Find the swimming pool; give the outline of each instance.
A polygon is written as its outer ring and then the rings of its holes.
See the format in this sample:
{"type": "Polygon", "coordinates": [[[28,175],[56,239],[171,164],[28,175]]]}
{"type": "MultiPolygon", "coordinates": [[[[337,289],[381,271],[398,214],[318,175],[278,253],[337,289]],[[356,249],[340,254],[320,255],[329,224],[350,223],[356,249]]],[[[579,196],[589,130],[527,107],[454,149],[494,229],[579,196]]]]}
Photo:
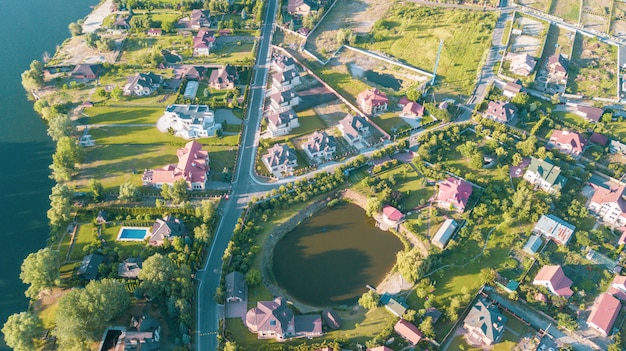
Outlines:
{"type": "Polygon", "coordinates": [[[149,232],[149,228],[139,227],[121,227],[116,240],[121,241],[141,241],[145,239],[149,232]]]}

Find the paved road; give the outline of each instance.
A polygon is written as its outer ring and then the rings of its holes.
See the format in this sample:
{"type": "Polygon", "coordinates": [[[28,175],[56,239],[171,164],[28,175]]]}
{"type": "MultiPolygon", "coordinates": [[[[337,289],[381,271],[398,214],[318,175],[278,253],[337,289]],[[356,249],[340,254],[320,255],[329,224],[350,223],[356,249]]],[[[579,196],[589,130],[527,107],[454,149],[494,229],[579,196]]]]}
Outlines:
{"type": "Polygon", "coordinates": [[[239,151],[238,166],[232,186],[230,199],[222,202],[217,210],[222,216],[204,268],[197,272],[198,288],[197,299],[196,350],[203,351],[215,350],[218,345],[217,338],[219,314],[221,310],[220,306],[214,301],[213,297],[220,280],[223,253],[229,242],[237,221],[248,202],[255,194],[269,190],[274,186],[249,181],[254,178],[253,171],[258,127],[261,119],[264,100],[264,90],[269,68],[270,44],[276,10],[276,0],[270,0],[267,6],[264,24],[261,29],[261,35],[258,53],[254,69],[254,78],[252,86],[259,87],[250,89],[250,95],[248,115],[245,121],[244,133],[239,151]]]}

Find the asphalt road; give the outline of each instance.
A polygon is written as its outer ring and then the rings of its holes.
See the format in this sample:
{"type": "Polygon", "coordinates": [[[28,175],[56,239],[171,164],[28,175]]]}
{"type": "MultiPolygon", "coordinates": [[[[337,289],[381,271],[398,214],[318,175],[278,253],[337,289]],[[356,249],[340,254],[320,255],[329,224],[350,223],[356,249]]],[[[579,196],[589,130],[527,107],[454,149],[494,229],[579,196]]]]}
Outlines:
{"type": "Polygon", "coordinates": [[[268,76],[271,39],[276,10],[276,0],[270,0],[267,6],[265,19],[262,27],[258,53],[254,69],[254,77],[250,94],[248,116],[244,122],[245,126],[238,158],[238,166],[232,186],[230,199],[222,202],[218,210],[222,217],[217,230],[204,269],[198,271],[195,277],[198,281],[196,338],[195,342],[196,350],[203,351],[216,350],[218,344],[217,340],[218,324],[221,307],[214,300],[213,296],[219,284],[221,271],[223,253],[229,242],[238,219],[250,199],[257,193],[266,191],[274,187],[257,182],[253,174],[257,132],[261,120],[264,100],[264,87],[268,76]]]}

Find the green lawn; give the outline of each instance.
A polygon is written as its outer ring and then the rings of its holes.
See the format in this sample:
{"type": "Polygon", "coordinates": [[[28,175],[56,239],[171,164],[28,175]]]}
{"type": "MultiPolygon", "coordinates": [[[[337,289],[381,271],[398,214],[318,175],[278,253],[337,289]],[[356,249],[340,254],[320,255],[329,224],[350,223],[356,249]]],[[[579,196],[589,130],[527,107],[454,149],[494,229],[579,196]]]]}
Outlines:
{"type": "Polygon", "coordinates": [[[99,106],[86,108],[83,112],[90,117],[85,121],[89,124],[156,124],[157,120],[164,114],[164,107],[156,108],[147,108],[143,107],[139,108],[127,107],[120,107],[99,106]]]}
{"type": "Polygon", "coordinates": [[[309,109],[304,111],[297,113],[299,127],[293,129],[289,136],[290,137],[297,137],[312,133],[315,131],[322,130],[326,128],[326,126],[313,109],[309,109]]]}
{"type": "Polygon", "coordinates": [[[589,97],[617,98],[618,69],[617,56],[617,47],[604,43],[595,38],[591,39],[577,33],[572,56],[571,63],[568,69],[568,76],[567,91],[576,94],[580,94],[589,97]]]}
{"type": "Polygon", "coordinates": [[[496,14],[479,11],[455,10],[427,7],[410,4],[403,4],[393,6],[383,20],[379,20],[375,25],[368,39],[358,45],[370,50],[387,53],[396,58],[412,65],[433,72],[440,40],[444,41],[437,71],[440,89],[444,91],[452,91],[457,94],[469,94],[473,87],[482,57],[491,44],[492,31],[496,21],[496,14]],[[420,51],[416,56],[416,49],[420,51]]]}
{"type": "Polygon", "coordinates": [[[352,77],[345,65],[331,65],[330,63],[325,66],[321,66],[315,62],[311,62],[309,66],[314,72],[317,75],[328,84],[332,86],[342,96],[352,102],[356,102],[356,98],[358,94],[372,87],[357,79],[352,77]]]}
{"type": "Polygon", "coordinates": [[[424,182],[424,178],[420,175],[409,165],[403,165],[381,173],[377,175],[381,178],[388,178],[392,176],[397,183],[397,185],[392,188],[405,194],[400,202],[403,208],[407,211],[418,206],[423,204],[434,194],[435,190],[434,186],[427,186],[424,182]]]}
{"type": "Polygon", "coordinates": [[[388,133],[393,134],[411,128],[411,126],[400,117],[397,112],[388,112],[371,118],[374,122],[388,133]]]}
{"type": "Polygon", "coordinates": [[[588,122],[580,116],[574,113],[565,111],[555,111],[551,113],[553,114],[552,115],[558,118],[562,119],[566,121],[582,128],[589,124],[589,122],[588,122]]]}
{"type": "MultiPolygon", "coordinates": [[[[241,41],[241,42],[225,45],[218,49],[212,49],[209,58],[211,63],[229,64],[241,63],[246,61],[250,62],[254,59],[253,52],[254,43],[250,41],[241,41]]],[[[207,58],[203,58],[201,61],[205,62],[207,58]]],[[[199,61],[196,58],[195,61],[199,61]]]]}

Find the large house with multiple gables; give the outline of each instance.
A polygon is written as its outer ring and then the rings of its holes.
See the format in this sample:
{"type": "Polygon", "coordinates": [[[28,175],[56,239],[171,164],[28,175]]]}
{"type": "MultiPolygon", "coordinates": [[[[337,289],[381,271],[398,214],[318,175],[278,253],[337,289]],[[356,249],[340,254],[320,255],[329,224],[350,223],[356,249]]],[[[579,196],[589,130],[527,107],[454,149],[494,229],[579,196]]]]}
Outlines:
{"type": "Polygon", "coordinates": [[[533,157],[529,166],[523,177],[527,181],[536,186],[536,187],[549,193],[553,193],[560,192],[568,179],[560,175],[561,169],[552,163],[549,159],[542,160],[533,157]]]}
{"type": "Polygon", "coordinates": [[[267,125],[267,129],[271,137],[276,137],[288,134],[295,128],[299,127],[298,117],[297,116],[293,109],[289,108],[289,109],[278,112],[273,113],[267,116],[268,123],[267,125]]]}
{"type": "Polygon", "coordinates": [[[382,92],[375,88],[371,88],[364,91],[357,96],[357,101],[359,106],[363,112],[367,115],[376,115],[381,113],[387,111],[389,100],[386,95],[386,94],[382,92]]]}
{"type": "Polygon", "coordinates": [[[302,144],[302,147],[307,156],[312,160],[317,161],[323,161],[332,159],[336,150],[336,144],[334,136],[330,136],[324,131],[321,132],[317,131],[312,134],[308,136],[308,140],[302,144]]]}
{"type": "Polygon", "coordinates": [[[143,175],[142,182],[144,186],[152,186],[156,188],[160,188],[165,184],[171,186],[177,181],[183,179],[187,184],[187,188],[191,190],[205,190],[210,170],[209,163],[209,156],[208,152],[202,149],[202,145],[195,141],[191,141],[177,151],[178,160],[178,164],[170,164],[158,169],[146,170],[143,175]]]}
{"type": "Polygon", "coordinates": [[[274,173],[291,174],[297,165],[297,157],[294,150],[293,150],[286,144],[282,144],[277,143],[273,147],[269,148],[267,153],[262,157],[262,161],[270,172],[274,173]]]}

